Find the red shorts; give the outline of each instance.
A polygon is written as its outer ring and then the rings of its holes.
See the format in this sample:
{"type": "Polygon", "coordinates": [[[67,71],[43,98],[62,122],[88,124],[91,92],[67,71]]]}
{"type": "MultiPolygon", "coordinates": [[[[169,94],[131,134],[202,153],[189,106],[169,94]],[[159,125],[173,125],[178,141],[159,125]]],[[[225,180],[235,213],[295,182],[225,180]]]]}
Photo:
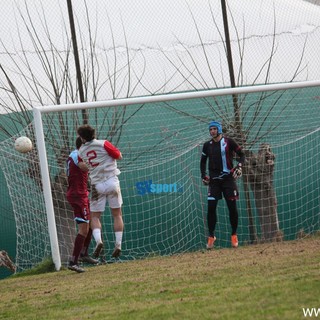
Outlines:
{"type": "Polygon", "coordinates": [[[74,218],[77,223],[88,222],[89,222],[90,218],[90,205],[88,197],[71,196],[67,196],[67,199],[74,211],[74,218]]]}

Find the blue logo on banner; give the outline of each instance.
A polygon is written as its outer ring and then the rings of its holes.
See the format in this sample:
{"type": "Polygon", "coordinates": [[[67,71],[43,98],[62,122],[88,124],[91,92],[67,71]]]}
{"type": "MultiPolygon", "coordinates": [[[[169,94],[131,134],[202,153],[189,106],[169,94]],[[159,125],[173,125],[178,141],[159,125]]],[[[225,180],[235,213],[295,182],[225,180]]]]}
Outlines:
{"type": "Polygon", "coordinates": [[[141,181],[136,183],[136,188],[139,195],[153,194],[166,193],[174,193],[183,192],[183,187],[181,184],[177,183],[163,184],[157,183],[153,183],[152,180],[148,180],[144,181],[141,181]]]}

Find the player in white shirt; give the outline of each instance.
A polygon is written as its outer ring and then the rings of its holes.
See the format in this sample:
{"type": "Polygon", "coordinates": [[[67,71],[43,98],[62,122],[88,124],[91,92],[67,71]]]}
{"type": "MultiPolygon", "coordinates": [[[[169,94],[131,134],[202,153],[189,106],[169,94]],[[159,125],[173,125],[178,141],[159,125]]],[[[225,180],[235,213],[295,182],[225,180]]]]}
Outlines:
{"type": "Polygon", "coordinates": [[[95,129],[88,125],[83,125],[78,128],[77,133],[81,137],[83,144],[79,150],[79,167],[83,170],[89,170],[89,174],[92,190],[90,205],[92,234],[96,242],[96,247],[93,254],[97,259],[103,247],[103,243],[101,233],[101,223],[100,218],[105,209],[107,200],[113,217],[116,242],[112,257],[117,258],[120,256],[124,225],[122,217],[122,210],[121,208],[123,203],[118,175],[121,173],[117,166],[117,160],[122,160],[122,155],[120,151],[107,140],[97,140],[95,137],[95,129]]]}

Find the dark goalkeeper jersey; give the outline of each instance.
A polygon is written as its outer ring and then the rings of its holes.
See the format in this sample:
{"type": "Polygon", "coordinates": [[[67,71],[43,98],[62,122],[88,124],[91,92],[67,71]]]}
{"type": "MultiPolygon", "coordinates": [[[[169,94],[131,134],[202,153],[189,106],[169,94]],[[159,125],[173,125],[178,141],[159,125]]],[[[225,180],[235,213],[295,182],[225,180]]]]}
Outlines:
{"type": "Polygon", "coordinates": [[[233,167],[233,159],[235,154],[237,154],[239,158],[239,163],[243,163],[245,159],[245,156],[239,145],[232,139],[227,137],[223,137],[219,142],[215,142],[212,140],[205,142],[203,146],[201,159],[200,164],[201,176],[203,179],[206,175],[206,165],[208,160],[209,175],[211,178],[219,176],[224,173],[229,173],[233,167]]]}
{"type": "Polygon", "coordinates": [[[66,171],[68,179],[68,183],[67,196],[88,196],[87,181],[88,183],[88,173],[81,170],[78,166],[78,150],[73,150],[75,151],[72,151],[67,160],[66,171]]]}

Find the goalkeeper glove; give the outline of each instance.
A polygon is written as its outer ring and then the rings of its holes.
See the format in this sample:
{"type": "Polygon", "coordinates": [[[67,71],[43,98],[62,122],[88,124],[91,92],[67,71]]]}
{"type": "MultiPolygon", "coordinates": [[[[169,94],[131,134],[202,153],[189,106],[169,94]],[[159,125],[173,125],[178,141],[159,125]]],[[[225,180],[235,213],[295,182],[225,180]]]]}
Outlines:
{"type": "Polygon", "coordinates": [[[232,174],[234,179],[237,179],[241,177],[242,175],[242,170],[241,163],[237,163],[239,164],[234,168],[232,170],[232,174]]]}
{"type": "Polygon", "coordinates": [[[208,184],[209,186],[210,181],[210,177],[206,176],[202,179],[203,184],[207,186],[208,184]]]}

